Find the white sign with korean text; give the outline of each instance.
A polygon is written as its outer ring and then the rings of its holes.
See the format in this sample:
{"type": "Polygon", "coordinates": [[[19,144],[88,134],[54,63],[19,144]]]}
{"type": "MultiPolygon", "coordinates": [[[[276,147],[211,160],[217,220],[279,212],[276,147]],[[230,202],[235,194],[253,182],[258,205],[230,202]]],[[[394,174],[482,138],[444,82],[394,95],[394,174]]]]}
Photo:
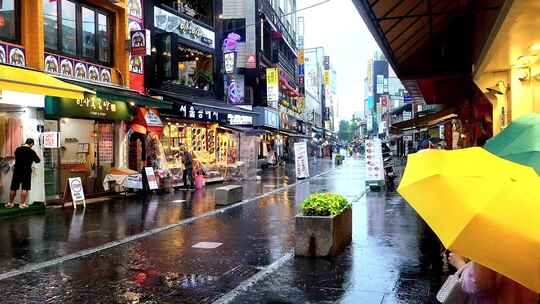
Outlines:
{"type": "Polygon", "coordinates": [[[143,185],[142,176],[141,174],[137,174],[135,175],[131,175],[127,176],[126,187],[132,189],[143,189],[143,185]]]}
{"type": "Polygon", "coordinates": [[[298,179],[309,178],[309,166],[307,148],[307,143],[305,142],[299,142],[301,143],[296,143],[294,144],[295,156],[295,160],[296,176],[298,179]]]}
{"type": "Polygon", "coordinates": [[[382,153],[382,148],[380,139],[375,139],[371,140],[366,140],[365,145],[365,153],[366,173],[366,182],[379,182],[384,181],[384,171],[382,153]]]}

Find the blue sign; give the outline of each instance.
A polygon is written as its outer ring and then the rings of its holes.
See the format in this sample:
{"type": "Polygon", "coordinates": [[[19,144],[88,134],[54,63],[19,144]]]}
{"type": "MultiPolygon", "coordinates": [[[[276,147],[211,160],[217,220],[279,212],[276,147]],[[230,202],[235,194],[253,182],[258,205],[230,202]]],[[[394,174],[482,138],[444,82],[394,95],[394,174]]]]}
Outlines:
{"type": "Polygon", "coordinates": [[[254,117],[253,125],[256,126],[261,126],[268,127],[276,129],[279,129],[280,125],[279,116],[278,112],[269,109],[265,107],[256,107],[255,106],[254,111],[260,114],[254,117]]]}
{"type": "Polygon", "coordinates": [[[413,100],[412,96],[406,95],[404,97],[404,103],[412,103],[413,101],[413,100]]]}
{"type": "Polygon", "coordinates": [[[304,75],[304,64],[300,64],[299,66],[298,64],[298,74],[300,75],[304,75]]]}

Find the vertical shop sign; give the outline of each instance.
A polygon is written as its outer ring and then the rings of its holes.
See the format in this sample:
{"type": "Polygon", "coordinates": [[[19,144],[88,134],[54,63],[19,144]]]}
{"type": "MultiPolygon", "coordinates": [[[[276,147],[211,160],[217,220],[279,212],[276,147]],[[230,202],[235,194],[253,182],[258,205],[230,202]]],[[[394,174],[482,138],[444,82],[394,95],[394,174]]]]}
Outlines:
{"type": "Polygon", "coordinates": [[[145,55],[146,53],[146,34],[145,30],[135,30],[130,32],[130,38],[131,54],[132,56],[145,55]]]}
{"type": "Polygon", "coordinates": [[[296,175],[297,179],[300,179],[309,178],[309,168],[307,150],[307,143],[305,142],[301,142],[299,143],[295,143],[294,145],[295,157],[295,163],[296,175]]]}
{"type": "Polygon", "coordinates": [[[150,190],[156,190],[158,189],[158,185],[156,177],[154,171],[152,167],[145,167],[145,172],[147,177],[148,185],[150,190]]]}
{"type": "Polygon", "coordinates": [[[235,66],[236,56],[236,52],[225,52],[224,55],[224,61],[225,71],[227,74],[231,74],[235,72],[235,66]]]}
{"type": "Polygon", "coordinates": [[[278,102],[279,100],[279,72],[278,68],[267,68],[266,72],[267,84],[267,101],[270,102],[278,102]]]}

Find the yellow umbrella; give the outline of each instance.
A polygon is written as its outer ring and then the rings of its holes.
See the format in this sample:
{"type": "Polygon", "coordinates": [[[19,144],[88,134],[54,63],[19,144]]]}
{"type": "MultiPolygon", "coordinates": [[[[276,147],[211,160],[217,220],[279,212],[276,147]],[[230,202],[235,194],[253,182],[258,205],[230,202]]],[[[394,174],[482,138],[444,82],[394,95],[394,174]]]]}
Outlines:
{"type": "Polygon", "coordinates": [[[536,292],[540,292],[540,179],[533,169],[501,158],[481,148],[469,148],[455,151],[435,150],[426,150],[409,156],[407,165],[398,191],[420,215],[439,237],[446,248],[504,275],[536,292]]]}

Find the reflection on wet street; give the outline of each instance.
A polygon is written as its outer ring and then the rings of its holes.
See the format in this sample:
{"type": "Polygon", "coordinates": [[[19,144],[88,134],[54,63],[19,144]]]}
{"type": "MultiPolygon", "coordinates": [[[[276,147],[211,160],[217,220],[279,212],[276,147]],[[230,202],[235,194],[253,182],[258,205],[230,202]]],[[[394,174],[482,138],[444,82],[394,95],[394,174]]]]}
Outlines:
{"type": "MultiPolygon", "coordinates": [[[[205,218],[76,259],[72,259],[0,280],[3,303],[212,303],[244,281],[289,253],[294,246],[294,217],[302,200],[313,191],[338,191],[354,203],[353,245],[335,259],[290,259],[283,265],[235,299],[235,303],[423,303],[429,294],[432,274],[422,266],[420,248],[421,224],[415,213],[398,196],[384,193],[364,195],[363,160],[347,159],[344,165],[326,174],[205,218]],[[199,242],[212,242],[208,248],[193,248],[199,242]]],[[[46,261],[84,248],[88,248],[207,212],[214,209],[212,188],[205,192],[183,193],[150,197],[142,203],[135,199],[89,206],[86,211],[69,214],[68,210],[50,210],[46,216],[22,218],[2,224],[0,232],[5,244],[0,250],[0,268],[2,272],[20,267],[29,262],[46,261]],[[185,198],[185,203],[171,201],[185,198]]],[[[272,173],[260,182],[246,182],[245,196],[250,197],[273,190],[269,186],[280,187],[285,183],[294,183],[294,178],[279,178],[279,174],[272,173]]],[[[329,168],[329,163],[323,163],[315,171],[322,172],[329,168]]]]}

